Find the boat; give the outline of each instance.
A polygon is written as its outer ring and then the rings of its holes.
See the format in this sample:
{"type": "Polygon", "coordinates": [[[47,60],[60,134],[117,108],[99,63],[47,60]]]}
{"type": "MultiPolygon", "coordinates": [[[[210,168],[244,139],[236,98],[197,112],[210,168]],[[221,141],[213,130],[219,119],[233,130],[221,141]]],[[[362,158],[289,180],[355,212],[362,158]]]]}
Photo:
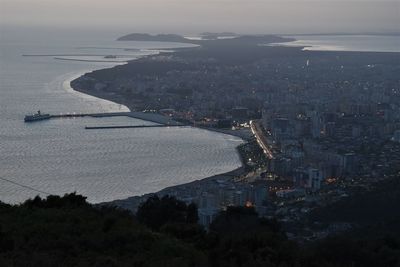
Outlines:
{"type": "Polygon", "coordinates": [[[28,115],[25,116],[24,121],[27,122],[31,122],[35,121],[46,120],[51,118],[51,115],[49,114],[42,114],[39,109],[39,111],[36,114],[28,115]]]}
{"type": "Polygon", "coordinates": [[[118,57],[115,55],[107,55],[103,57],[106,59],[115,59],[118,57]]]}

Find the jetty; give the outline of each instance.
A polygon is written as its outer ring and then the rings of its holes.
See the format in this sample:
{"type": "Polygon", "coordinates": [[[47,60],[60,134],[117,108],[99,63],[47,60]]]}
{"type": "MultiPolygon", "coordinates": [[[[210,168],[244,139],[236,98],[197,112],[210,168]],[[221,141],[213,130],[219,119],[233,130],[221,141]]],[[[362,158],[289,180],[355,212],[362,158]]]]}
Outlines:
{"type": "Polygon", "coordinates": [[[116,129],[133,128],[151,128],[170,127],[183,127],[185,126],[177,125],[168,125],[160,124],[158,125],[126,125],[108,126],[87,126],[84,128],[89,130],[94,129],[116,129]]]}
{"type": "Polygon", "coordinates": [[[125,126],[106,126],[100,127],[104,129],[104,127],[109,128],[111,127],[116,128],[140,128],[152,126],[153,127],[157,126],[158,127],[163,126],[161,127],[168,126],[185,126],[185,125],[172,119],[172,118],[155,113],[145,112],[110,112],[108,113],[78,113],[62,114],[56,115],[48,114],[48,119],[76,118],[83,117],[103,118],[108,117],[113,117],[124,116],[139,119],[156,123],[161,125],[139,125],[139,127],[125,126]]]}

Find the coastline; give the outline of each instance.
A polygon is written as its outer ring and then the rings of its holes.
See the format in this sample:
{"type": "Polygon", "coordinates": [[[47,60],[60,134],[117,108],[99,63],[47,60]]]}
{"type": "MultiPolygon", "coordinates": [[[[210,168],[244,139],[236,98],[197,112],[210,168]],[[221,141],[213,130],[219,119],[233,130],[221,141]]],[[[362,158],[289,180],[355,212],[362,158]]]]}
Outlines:
{"type": "MultiPolygon", "coordinates": [[[[179,195],[179,192],[185,192],[193,190],[200,187],[226,180],[231,180],[235,178],[246,174],[245,166],[241,157],[240,156],[241,163],[242,161],[242,166],[231,171],[223,173],[217,174],[190,182],[178,185],[167,187],[163,189],[153,193],[144,194],[139,196],[134,196],[123,199],[119,199],[107,202],[98,203],[97,205],[102,206],[109,206],[116,207],[129,210],[135,212],[141,203],[145,201],[150,197],[155,195],[162,196],[168,195],[175,196],[179,195]]],[[[239,153],[238,149],[236,148],[237,153],[239,153]]]]}
{"type": "MultiPolygon", "coordinates": [[[[235,152],[240,162],[240,167],[227,172],[219,173],[194,180],[194,181],[168,187],[153,193],[133,196],[126,198],[101,203],[98,205],[111,205],[134,210],[140,202],[155,194],[159,194],[182,195],[176,192],[185,192],[191,188],[206,188],[208,183],[208,185],[218,183],[218,180],[223,180],[231,182],[235,182],[233,178],[247,174],[247,166],[242,154],[239,150],[239,143],[235,148],[235,152]]],[[[135,106],[131,105],[127,98],[112,90],[101,90],[103,84],[99,83],[95,79],[85,74],[74,80],[70,80],[70,87],[75,91],[92,96],[127,106],[131,110],[135,110],[135,106]],[[94,82],[92,86],[87,86],[87,81],[94,82]]],[[[248,48],[261,41],[271,41],[281,37],[271,36],[262,37],[245,36],[230,40],[219,40],[216,45],[213,40],[209,41],[204,41],[200,44],[206,49],[216,49],[221,52],[224,57],[228,51],[224,48],[227,42],[232,42],[240,47],[244,47],[246,52],[250,52],[248,48]]],[[[198,129],[205,130],[227,135],[233,136],[242,140],[241,144],[247,144],[252,137],[251,129],[234,130],[203,127],[193,127],[198,129]]],[[[194,47],[175,48],[167,53],[174,54],[180,52],[187,53],[191,50],[198,51],[198,46],[194,47]]],[[[142,56],[134,60],[130,60],[127,64],[121,64],[121,67],[129,65],[130,62],[136,62],[145,59],[151,58],[155,54],[142,56]]],[[[254,59],[254,55],[248,59],[245,57],[239,58],[240,62],[254,59]]],[[[117,72],[120,67],[118,65],[110,69],[111,72],[117,72]]],[[[160,52],[156,55],[162,55],[166,53],[160,52]]],[[[252,54],[253,49],[250,49],[252,54]]],[[[293,41],[288,39],[286,41],[293,41]]],[[[296,47],[294,50],[297,51],[296,47]]]]}
{"type": "MultiPolygon", "coordinates": [[[[242,157],[238,149],[239,145],[234,148],[239,158],[241,166],[228,172],[219,173],[206,177],[197,179],[191,182],[181,184],[168,187],[155,192],[133,196],[123,199],[117,199],[107,202],[99,203],[95,205],[109,205],[132,210],[144,200],[155,194],[166,194],[174,190],[184,190],[189,187],[201,186],[203,184],[211,182],[215,182],[220,179],[230,179],[245,174],[245,165],[242,157]]],[[[125,105],[108,98],[106,94],[95,95],[88,92],[84,92],[77,90],[75,90],[71,84],[72,81],[85,75],[89,70],[71,76],[63,82],[63,88],[68,92],[84,98],[94,98],[100,101],[104,101],[118,105],[127,109],[127,111],[131,111],[128,106],[125,105]]],[[[248,130],[248,133],[230,130],[216,129],[201,127],[193,127],[200,130],[204,130],[232,136],[241,139],[243,143],[247,143],[249,139],[248,135],[251,135],[251,131],[248,130]]],[[[122,65],[121,63],[116,65],[122,65]]]]}
{"type": "MultiPolygon", "coordinates": [[[[134,210],[141,201],[154,194],[165,194],[176,195],[178,191],[182,192],[189,188],[197,188],[210,183],[215,183],[219,180],[224,180],[228,179],[230,182],[234,182],[233,178],[241,176],[247,173],[246,166],[242,153],[238,150],[240,145],[235,146],[235,152],[240,162],[240,167],[227,172],[219,173],[189,182],[164,188],[164,189],[152,193],[133,196],[123,199],[117,199],[112,201],[100,203],[99,205],[111,205],[134,210]]],[[[76,79],[70,81],[70,87],[75,91],[109,101],[128,106],[129,109],[134,110],[135,108],[124,98],[112,91],[98,90],[93,87],[88,88],[84,83],[92,78],[83,75],[76,79]]],[[[252,132],[248,129],[236,130],[200,127],[193,127],[198,129],[205,130],[236,137],[242,140],[241,144],[246,144],[252,137],[252,132]]],[[[249,48],[249,45],[259,41],[258,37],[243,37],[245,39],[238,38],[233,40],[234,42],[249,48]]],[[[195,50],[199,47],[194,47],[174,48],[173,51],[169,51],[168,53],[181,52],[191,50],[195,50]]],[[[126,65],[132,62],[142,59],[150,58],[155,55],[145,55],[133,60],[129,61],[126,65]]],[[[209,48],[210,44],[213,49],[213,41],[204,41],[204,46],[209,48]]],[[[221,40],[221,46],[217,44],[217,49],[221,49],[228,40],[221,40]]],[[[156,55],[161,55],[165,53],[161,52],[156,55]]],[[[119,66],[115,66],[113,71],[119,66]]],[[[265,37],[269,40],[270,37],[265,37]]],[[[100,83],[99,86],[103,86],[100,83]]]]}
{"type": "Polygon", "coordinates": [[[293,41],[268,44],[272,46],[295,47],[299,47],[304,51],[327,52],[352,52],[375,53],[400,53],[400,49],[395,46],[387,45],[387,43],[374,44],[368,39],[378,36],[382,38],[388,38],[392,41],[390,43],[399,43],[399,35],[390,35],[384,34],[380,35],[370,34],[295,34],[293,35],[282,35],[285,37],[293,38],[293,41]],[[332,37],[339,38],[339,40],[333,40],[332,37]],[[349,38],[353,38],[353,40],[348,40],[349,38]]]}
{"type": "Polygon", "coordinates": [[[69,77],[65,80],[64,80],[62,84],[62,88],[67,92],[81,98],[86,99],[95,99],[96,101],[100,101],[104,104],[109,105],[118,105],[120,109],[116,110],[107,110],[107,112],[124,111],[129,112],[131,111],[128,106],[115,102],[111,100],[86,93],[76,90],[71,86],[71,82],[76,79],[80,77],[93,70],[86,70],[81,72],[69,75],[69,77]]]}

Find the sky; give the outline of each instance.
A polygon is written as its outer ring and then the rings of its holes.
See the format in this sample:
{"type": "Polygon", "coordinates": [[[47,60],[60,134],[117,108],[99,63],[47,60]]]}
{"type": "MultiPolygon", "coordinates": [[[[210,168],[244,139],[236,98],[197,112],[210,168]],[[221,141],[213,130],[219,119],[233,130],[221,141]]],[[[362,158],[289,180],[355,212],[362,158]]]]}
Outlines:
{"type": "Polygon", "coordinates": [[[94,0],[0,0],[0,26],[7,26],[77,28],[87,28],[113,30],[125,32],[174,33],[189,34],[207,31],[217,32],[224,31],[231,31],[239,33],[279,33],[283,34],[304,33],[322,33],[345,32],[351,33],[370,32],[400,32],[400,0],[279,0],[114,0],[110,1],[94,0]]]}

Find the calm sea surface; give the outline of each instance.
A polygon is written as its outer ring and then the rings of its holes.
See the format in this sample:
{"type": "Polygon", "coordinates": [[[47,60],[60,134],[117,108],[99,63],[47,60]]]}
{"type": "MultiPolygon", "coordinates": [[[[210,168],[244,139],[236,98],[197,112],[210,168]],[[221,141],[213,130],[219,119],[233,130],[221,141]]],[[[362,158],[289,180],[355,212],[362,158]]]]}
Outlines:
{"type": "Polygon", "coordinates": [[[84,130],[85,125],[141,125],[149,122],[124,117],[96,119],[92,118],[56,119],[28,124],[23,122],[24,115],[39,110],[53,114],[66,113],[124,111],[126,107],[75,92],[69,88],[69,79],[91,70],[111,67],[119,63],[68,61],[56,59],[54,57],[83,60],[104,60],[105,55],[122,55],[115,60],[121,61],[154,52],[142,50],[146,48],[157,48],[176,47],[176,44],[121,42],[112,41],[118,36],[91,33],[49,32],[38,30],[37,32],[9,29],[2,27],[0,39],[0,202],[17,203],[39,194],[36,190],[56,194],[61,194],[75,191],[88,197],[91,202],[107,201],[156,191],[166,187],[184,183],[232,170],[242,165],[234,148],[241,143],[241,139],[227,135],[191,128],[159,128],[137,129],[84,130]],[[133,48],[142,49],[127,51],[123,48],[133,48]],[[51,56],[22,56],[22,54],[51,56]]]}
{"type": "Polygon", "coordinates": [[[377,52],[400,52],[400,36],[388,35],[387,36],[381,35],[300,35],[296,36],[288,36],[295,38],[297,41],[282,44],[286,46],[305,46],[304,50],[327,51],[354,51],[377,52]]]}

